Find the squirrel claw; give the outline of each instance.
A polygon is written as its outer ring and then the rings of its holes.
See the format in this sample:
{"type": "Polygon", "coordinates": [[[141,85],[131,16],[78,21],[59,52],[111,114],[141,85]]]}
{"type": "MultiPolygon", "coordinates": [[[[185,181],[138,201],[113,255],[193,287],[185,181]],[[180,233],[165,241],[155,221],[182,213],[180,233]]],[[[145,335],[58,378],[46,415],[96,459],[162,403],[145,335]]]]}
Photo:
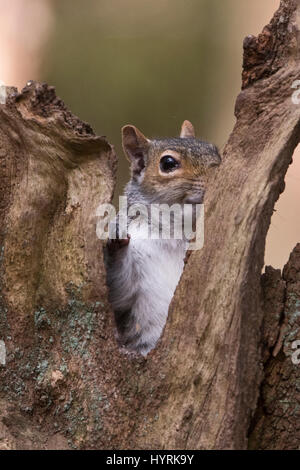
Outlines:
{"type": "Polygon", "coordinates": [[[118,238],[114,239],[108,239],[107,243],[107,247],[110,252],[115,252],[120,249],[126,246],[128,246],[130,240],[130,236],[131,235],[127,234],[127,238],[121,239],[118,238]]]}

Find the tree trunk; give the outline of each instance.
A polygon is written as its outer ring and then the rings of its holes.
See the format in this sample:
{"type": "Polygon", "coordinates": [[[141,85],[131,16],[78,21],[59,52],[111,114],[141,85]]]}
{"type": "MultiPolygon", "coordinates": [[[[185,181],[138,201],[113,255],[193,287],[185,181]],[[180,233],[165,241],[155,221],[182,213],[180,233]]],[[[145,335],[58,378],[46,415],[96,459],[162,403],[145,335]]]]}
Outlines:
{"type": "Polygon", "coordinates": [[[300,377],[299,354],[296,349],[300,345],[299,336],[300,324],[300,244],[298,244],[293,251],[288,262],[283,271],[282,277],[280,271],[268,267],[262,279],[264,306],[264,378],[262,383],[258,406],[251,427],[249,439],[249,448],[254,449],[299,449],[300,443],[300,427],[299,423],[300,413],[300,377]],[[298,346],[295,342],[299,341],[298,346]]]}
{"type": "Polygon", "coordinates": [[[292,102],[293,82],[300,77],[299,43],[300,5],[297,0],[283,0],[277,13],[258,38],[247,37],[244,44],[243,90],[236,101],[236,124],[224,151],[223,162],[207,193],[205,208],[205,248],[191,253],[172,302],[165,331],[156,349],[145,358],[123,354],[117,347],[112,313],[108,304],[101,243],[96,236],[96,207],[112,198],[116,161],[113,148],[104,137],[96,137],[90,127],[71,114],[49,86],[30,82],[20,95],[10,88],[6,105],[0,105],[0,133],[1,209],[0,236],[0,340],[0,398],[1,402],[0,443],[1,448],[70,448],[245,449],[250,442],[250,448],[299,448],[297,368],[291,361],[291,340],[296,339],[300,297],[299,282],[299,246],[294,252],[282,278],[270,268],[261,283],[266,235],[275,203],[284,187],[284,177],[299,139],[300,107],[292,102]]]}

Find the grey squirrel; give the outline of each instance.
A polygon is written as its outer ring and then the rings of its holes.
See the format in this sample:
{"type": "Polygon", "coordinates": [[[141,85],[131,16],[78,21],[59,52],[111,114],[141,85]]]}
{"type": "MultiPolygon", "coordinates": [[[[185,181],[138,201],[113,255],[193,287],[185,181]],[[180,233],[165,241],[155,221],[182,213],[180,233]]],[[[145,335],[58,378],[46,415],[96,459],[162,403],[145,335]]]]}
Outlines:
{"type": "MultiPolygon", "coordinates": [[[[110,302],[113,308],[120,342],[126,349],[145,355],[154,348],[164,327],[168,313],[169,305],[183,270],[188,243],[183,239],[147,239],[148,221],[131,225],[127,237],[108,241],[106,252],[107,280],[110,302]]],[[[122,128],[122,143],[124,152],[131,164],[131,178],[125,189],[125,194],[128,199],[128,206],[135,204],[142,204],[149,208],[151,204],[202,204],[206,187],[212,169],[222,162],[217,148],[196,138],[193,126],[189,121],[184,121],[179,138],[154,139],[149,141],[135,126],[128,125],[122,128]]]]}

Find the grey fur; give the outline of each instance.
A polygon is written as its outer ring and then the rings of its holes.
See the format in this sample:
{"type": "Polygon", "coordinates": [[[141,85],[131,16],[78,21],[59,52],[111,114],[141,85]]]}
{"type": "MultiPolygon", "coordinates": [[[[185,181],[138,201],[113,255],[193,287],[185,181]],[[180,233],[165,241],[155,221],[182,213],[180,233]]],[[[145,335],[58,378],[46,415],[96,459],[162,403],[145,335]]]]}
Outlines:
{"type": "MultiPolygon", "coordinates": [[[[107,279],[109,290],[109,299],[114,310],[120,343],[130,350],[136,351],[145,355],[154,347],[164,327],[168,313],[169,305],[183,270],[185,253],[188,247],[187,241],[181,240],[142,240],[135,236],[146,233],[148,227],[146,223],[132,224],[129,244],[112,253],[107,252],[107,279]]],[[[149,207],[153,203],[183,203],[187,194],[198,194],[202,191],[204,196],[205,187],[201,181],[187,180],[174,187],[170,190],[167,184],[159,191],[155,188],[146,191],[142,184],[147,163],[155,154],[160,153],[167,149],[179,152],[185,158],[190,159],[195,167],[202,165],[208,168],[219,165],[221,161],[217,148],[196,138],[171,138],[150,140],[148,148],[144,155],[144,162],[139,171],[132,172],[132,176],[125,190],[129,205],[141,203],[149,207]]]]}

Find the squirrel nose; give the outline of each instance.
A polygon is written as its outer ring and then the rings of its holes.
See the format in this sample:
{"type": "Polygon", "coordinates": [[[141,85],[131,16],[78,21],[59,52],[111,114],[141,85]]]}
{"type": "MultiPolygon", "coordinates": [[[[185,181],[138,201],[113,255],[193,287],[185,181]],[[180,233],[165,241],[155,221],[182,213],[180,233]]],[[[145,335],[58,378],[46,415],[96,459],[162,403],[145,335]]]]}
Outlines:
{"type": "Polygon", "coordinates": [[[184,201],[185,204],[203,204],[204,198],[204,191],[196,194],[191,195],[186,197],[184,201]]]}

